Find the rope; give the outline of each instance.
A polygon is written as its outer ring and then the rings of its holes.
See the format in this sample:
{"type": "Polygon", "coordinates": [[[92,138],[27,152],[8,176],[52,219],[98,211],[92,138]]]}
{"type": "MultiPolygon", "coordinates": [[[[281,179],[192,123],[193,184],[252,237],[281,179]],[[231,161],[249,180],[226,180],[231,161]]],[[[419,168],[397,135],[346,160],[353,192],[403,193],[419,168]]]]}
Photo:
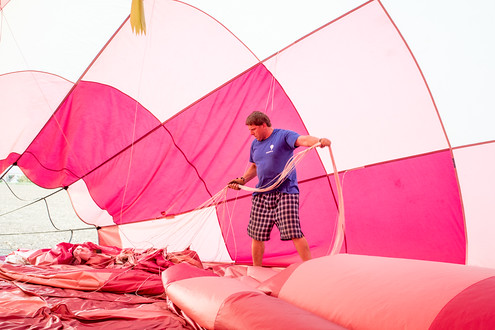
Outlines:
{"type": "MultiPolygon", "coordinates": [[[[24,235],[35,234],[41,234],[61,232],[70,232],[71,234],[68,241],[70,244],[73,238],[74,231],[85,230],[93,230],[94,228],[65,229],[65,230],[58,228],[54,223],[52,219],[48,203],[46,198],[50,197],[63,190],[66,188],[62,188],[45,196],[32,201],[29,203],[10,211],[0,214],[0,217],[2,217],[15,212],[39,202],[42,201],[45,203],[48,218],[51,224],[56,230],[54,231],[30,232],[12,233],[0,234],[0,236],[24,235]]],[[[11,188],[5,180],[1,179],[6,185],[12,194],[19,200],[24,201],[28,201],[19,197],[11,188]]],[[[7,173],[8,171],[4,172],[7,173]]]]}
{"type": "Polygon", "coordinates": [[[341,251],[344,238],[345,234],[345,217],[344,202],[342,186],[331,147],[329,145],[329,151],[331,159],[334,172],[334,176],[337,188],[338,200],[338,214],[336,235],[332,249],[328,255],[333,255],[338,253],[341,251]]]}
{"type": "MultiPolygon", "coordinates": [[[[340,179],[331,147],[331,146],[328,147],[332,163],[337,190],[338,198],[338,215],[336,227],[334,243],[329,254],[332,255],[339,253],[341,250],[343,242],[345,230],[345,218],[343,192],[340,179]]],[[[321,143],[318,143],[295,155],[289,159],[283,170],[273,181],[269,186],[260,188],[254,188],[243,185],[239,185],[240,189],[253,192],[266,192],[275,189],[280,186],[287,177],[295,168],[305,155],[313,149],[321,145],[321,143]]]]}
{"type": "MultiPolygon", "coordinates": [[[[139,102],[137,101],[141,95],[141,89],[143,77],[145,60],[146,60],[147,50],[149,47],[149,42],[144,48],[142,52],[141,62],[139,76],[137,84],[138,88],[134,104],[134,117],[132,134],[129,158],[129,162],[121,205],[119,217],[121,223],[123,217],[125,201],[131,176],[131,169],[133,164],[134,150],[134,146],[136,142],[136,132],[139,102]]],[[[143,33],[146,35],[146,26],[144,14],[143,0],[132,0],[131,8],[130,21],[133,32],[137,35],[143,33]]],[[[155,3],[153,3],[151,12],[153,15],[155,3]]],[[[119,230],[125,236],[126,236],[123,230],[119,230]]],[[[128,241],[132,244],[131,240],[128,241]]]]}
{"type": "Polygon", "coordinates": [[[27,204],[10,211],[0,214],[0,217],[13,213],[22,209],[26,207],[30,206],[47,198],[63,190],[66,190],[63,188],[60,189],[44,197],[42,197],[31,202],[27,204]]]}
{"type": "MultiPolygon", "coordinates": [[[[329,254],[332,255],[339,253],[341,251],[345,232],[345,220],[344,203],[342,187],[335,160],[330,146],[328,146],[332,163],[334,176],[337,188],[338,200],[338,214],[334,239],[329,254]]],[[[268,186],[259,188],[254,188],[243,185],[239,185],[239,188],[246,191],[255,192],[265,192],[275,189],[280,186],[290,173],[295,170],[296,165],[300,163],[304,156],[312,150],[321,145],[319,142],[318,143],[292,156],[286,164],[283,171],[275,178],[272,181],[268,186]]],[[[215,195],[195,209],[195,211],[212,206],[216,206],[226,202],[226,191],[229,189],[227,185],[215,195]]],[[[229,220],[229,231],[232,227],[232,217],[230,212],[228,212],[229,220]]],[[[235,241],[234,244],[236,246],[235,241]]]]}
{"type": "MultiPolygon", "coordinates": [[[[29,235],[42,234],[57,233],[62,232],[66,232],[71,231],[69,232],[77,231],[90,230],[94,230],[94,228],[78,228],[74,229],[61,229],[53,231],[46,231],[32,232],[28,232],[8,233],[0,233],[0,236],[5,236],[24,235],[29,235]]],[[[72,235],[71,233],[71,237],[72,239],[72,235]]]]}
{"type": "Polygon", "coordinates": [[[295,170],[296,165],[300,163],[304,156],[309,152],[320,145],[319,141],[318,143],[294,155],[289,159],[284,168],[282,172],[275,177],[270,185],[265,187],[257,188],[248,187],[244,185],[239,185],[239,188],[246,191],[257,192],[266,192],[275,189],[281,185],[291,172],[295,170]]]}
{"type": "Polygon", "coordinates": [[[0,176],[0,180],[3,180],[3,177],[11,170],[14,165],[15,164],[11,164],[0,176]]]}
{"type": "Polygon", "coordinates": [[[276,52],[275,58],[273,72],[271,72],[271,77],[269,89],[267,95],[267,99],[265,105],[265,111],[266,113],[273,112],[274,107],[275,91],[275,78],[277,71],[278,56],[280,52],[276,52]],[[269,103],[271,102],[270,109],[269,107],[269,103]]]}
{"type": "Polygon", "coordinates": [[[26,202],[30,202],[34,200],[30,200],[24,199],[18,196],[13,190],[10,186],[7,181],[6,181],[1,178],[0,177],[0,181],[4,182],[6,185],[8,189],[9,189],[13,196],[15,196],[18,200],[26,202]]]}

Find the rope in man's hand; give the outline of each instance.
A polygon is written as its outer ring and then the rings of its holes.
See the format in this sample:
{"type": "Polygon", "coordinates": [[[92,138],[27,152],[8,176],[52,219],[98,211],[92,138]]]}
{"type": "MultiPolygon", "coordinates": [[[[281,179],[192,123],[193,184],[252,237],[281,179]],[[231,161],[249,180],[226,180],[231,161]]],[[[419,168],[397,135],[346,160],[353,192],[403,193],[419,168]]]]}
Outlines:
{"type": "Polygon", "coordinates": [[[227,187],[235,190],[243,190],[255,192],[266,192],[277,188],[295,168],[295,167],[309,151],[317,147],[323,148],[328,146],[334,172],[334,177],[336,185],[338,198],[338,217],[336,225],[336,233],[334,237],[334,243],[331,247],[328,252],[329,255],[333,255],[339,253],[342,247],[344,237],[345,227],[344,202],[342,188],[340,179],[331,147],[331,141],[325,138],[321,138],[318,143],[296,154],[288,161],[283,170],[273,181],[273,183],[266,187],[254,188],[245,186],[246,181],[244,177],[240,177],[232,180],[228,183],[227,187]]]}

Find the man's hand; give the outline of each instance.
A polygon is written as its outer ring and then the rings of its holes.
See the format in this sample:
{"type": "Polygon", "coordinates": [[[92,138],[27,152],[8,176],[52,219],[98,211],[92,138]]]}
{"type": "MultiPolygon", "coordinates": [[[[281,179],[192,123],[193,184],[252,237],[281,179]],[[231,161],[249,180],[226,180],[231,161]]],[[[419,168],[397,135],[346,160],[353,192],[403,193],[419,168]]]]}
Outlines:
{"type": "Polygon", "coordinates": [[[331,141],[329,139],[325,138],[321,138],[319,139],[320,145],[321,148],[326,147],[331,145],[331,141]]]}
{"type": "Polygon", "coordinates": [[[244,185],[246,182],[246,180],[242,177],[231,180],[228,184],[228,187],[235,190],[240,190],[239,185],[244,185]]]}

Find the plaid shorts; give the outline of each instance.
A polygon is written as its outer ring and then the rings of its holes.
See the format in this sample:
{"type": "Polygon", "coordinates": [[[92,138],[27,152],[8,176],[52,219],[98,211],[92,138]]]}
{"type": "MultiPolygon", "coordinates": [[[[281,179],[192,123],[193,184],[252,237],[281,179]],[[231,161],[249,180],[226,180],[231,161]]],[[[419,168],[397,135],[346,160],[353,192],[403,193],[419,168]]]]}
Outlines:
{"type": "Polygon", "coordinates": [[[250,237],[259,241],[266,241],[270,239],[270,234],[275,223],[280,232],[280,236],[281,240],[290,240],[294,238],[300,238],[304,236],[301,230],[299,216],[299,194],[291,194],[276,192],[254,195],[252,199],[252,205],[249,224],[247,230],[250,237]]]}

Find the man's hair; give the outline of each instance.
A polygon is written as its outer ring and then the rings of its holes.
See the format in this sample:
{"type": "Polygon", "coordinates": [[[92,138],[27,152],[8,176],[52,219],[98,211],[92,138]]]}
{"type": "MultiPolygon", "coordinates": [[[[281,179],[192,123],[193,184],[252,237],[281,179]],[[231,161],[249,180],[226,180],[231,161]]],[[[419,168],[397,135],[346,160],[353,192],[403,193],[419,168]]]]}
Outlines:
{"type": "Polygon", "coordinates": [[[253,125],[260,126],[264,124],[265,122],[268,127],[271,127],[271,122],[269,118],[265,113],[258,111],[254,111],[247,117],[246,121],[246,125],[253,125]]]}

